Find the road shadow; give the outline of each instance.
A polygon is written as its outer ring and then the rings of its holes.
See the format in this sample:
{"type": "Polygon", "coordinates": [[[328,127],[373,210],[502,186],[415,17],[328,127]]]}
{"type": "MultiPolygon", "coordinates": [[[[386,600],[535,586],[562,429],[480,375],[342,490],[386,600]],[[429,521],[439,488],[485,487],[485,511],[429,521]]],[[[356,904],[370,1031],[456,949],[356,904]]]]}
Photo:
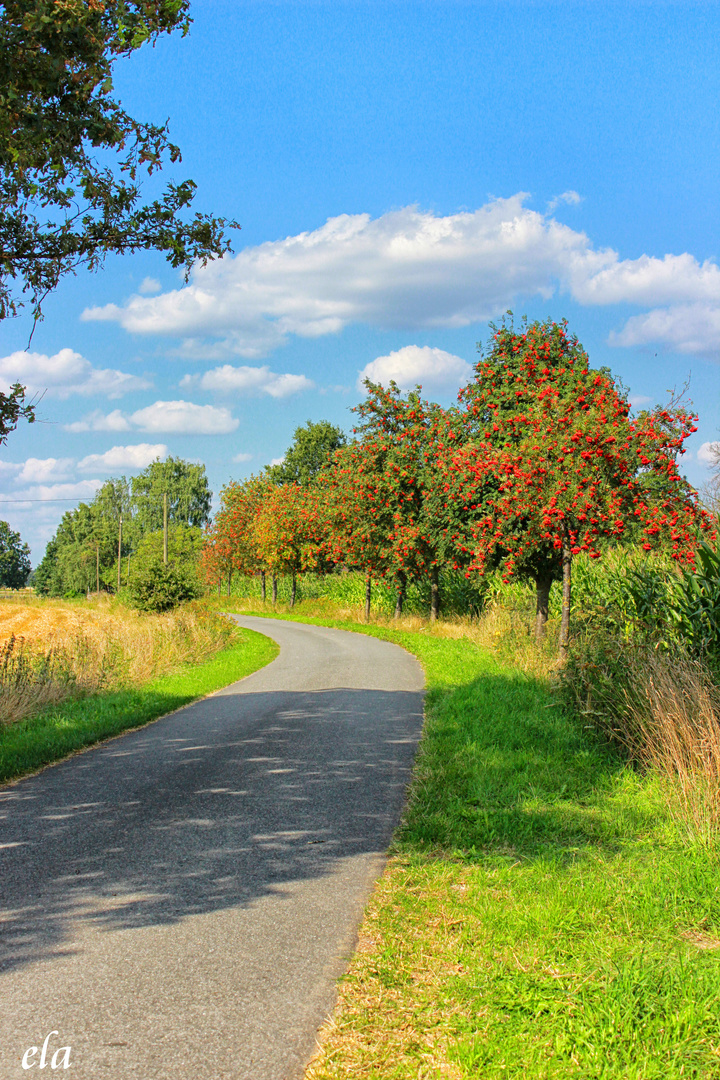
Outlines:
{"type": "Polygon", "coordinates": [[[295,882],[334,874],[344,860],[386,850],[402,808],[422,721],[423,693],[336,689],[307,692],[274,692],[215,696],[0,790],[0,971],[78,950],[72,927],[79,922],[102,932],[174,923],[189,916],[250,904],[271,893],[282,894],[295,882]]]}

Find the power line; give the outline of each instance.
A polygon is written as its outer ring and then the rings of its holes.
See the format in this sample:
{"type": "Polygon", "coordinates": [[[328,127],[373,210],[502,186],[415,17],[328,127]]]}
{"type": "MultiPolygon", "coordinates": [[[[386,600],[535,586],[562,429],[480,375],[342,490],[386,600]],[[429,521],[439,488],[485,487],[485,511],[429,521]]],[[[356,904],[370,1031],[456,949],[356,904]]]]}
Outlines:
{"type": "Polygon", "coordinates": [[[75,498],[41,499],[0,499],[0,504],[7,504],[42,503],[76,502],[82,501],[82,497],[77,497],[75,498]]]}

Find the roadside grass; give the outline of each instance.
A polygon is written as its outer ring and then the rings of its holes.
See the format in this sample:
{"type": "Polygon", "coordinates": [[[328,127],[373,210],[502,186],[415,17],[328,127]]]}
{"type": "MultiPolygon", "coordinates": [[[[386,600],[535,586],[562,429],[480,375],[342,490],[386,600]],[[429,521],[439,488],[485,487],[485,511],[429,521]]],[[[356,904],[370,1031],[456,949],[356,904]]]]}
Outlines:
{"type": "Polygon", "coordinates": [[[443,637],[439,628],[412,631],[331,618],[310,618],[297,611],[278,616],[360,631],[393,640],[417,655],[425,670],[428,688],[425,726],[404,817],[395,837],[388,866],[367,908],[355,957],[340,987],[339,1004],[322,1034],[320,1050],[307,1072],[308,1080],[436,1078],[586,1078],[596,1080],[665,1080],[720,1077],[720,865],[706,849],[689,845],[673,820],[664,783],[630,768],[597,734],[559,706],[548,677],[513,666],[503,655],[467,639],[443,637]]]}
{"type": "Polygon", "coordinates": [[[139,686],[191,664],[203,662],[232,642],[232,625],[205,604],[188,604],[163,614],[138,613],[105,594],[88,600],[72,601],[37,599],[31,602],[0,603],[0,724],[12,724],[72,699],[139,686]]]}
{"type": "Polygon", "coordinates": [[[171,672],[141,684],[67,701],[12,724],[0,725],[0,782],[17,778],[100,741],[147,723],[246,676],[273,660],[279,651],[277,645],[264,636],[248,630],[234,629],[230,635],[231,644],[203,663],[181,665],[171,672]]]}

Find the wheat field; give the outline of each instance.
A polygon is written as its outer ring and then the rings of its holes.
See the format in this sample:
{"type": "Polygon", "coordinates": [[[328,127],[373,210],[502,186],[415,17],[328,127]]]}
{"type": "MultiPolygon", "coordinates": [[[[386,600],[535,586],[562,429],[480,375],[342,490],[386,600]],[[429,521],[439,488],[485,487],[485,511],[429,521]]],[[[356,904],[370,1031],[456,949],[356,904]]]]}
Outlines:
{"type": "Polygon", "coordinates": [[[72,697],[128,685],[138,685],[190,663],[202,662],[227,644],[233,631],[228,621],[197,606],[188,606],[163,615],[140,614],[104,597],[82,602],[47,600],[0,601],[0,724],[20,721],[42,708],[72,697]]]}

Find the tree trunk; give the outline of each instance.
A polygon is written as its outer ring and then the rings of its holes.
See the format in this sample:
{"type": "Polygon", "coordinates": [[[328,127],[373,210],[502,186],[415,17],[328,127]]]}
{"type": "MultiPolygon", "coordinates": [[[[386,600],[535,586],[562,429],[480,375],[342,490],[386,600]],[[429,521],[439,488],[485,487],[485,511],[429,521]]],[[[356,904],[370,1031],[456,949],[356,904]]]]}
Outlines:
{"type": "Polygon", "coordinates": [[[552,583],[552,577],[538,577],[536,580],[536,609],[535,632],[535,640],[538,644],[543,640],[549,615],[549,599],[552,583]]]}
{"type": "Polygon", "coordinates": [[[571,588],[571,576],[572,556],[569,539],[566,535],[563,540],[562,558],[563,572],[563,591],[561,625],[559,643],[559,651],[561,659],[567,659],[569,647],[570,623],[571,588]]]}
{"type": "Polygon", "coordinates": [[[261,598],[264,604],[266,601],[266,573],[263,569],[261,572],[260,570],[261,586],[261,598]]]}
{"type": "Polygon", "coordinates": [[[366,622],[369,622],[370,618],[372,587],[372,578],[369,573],[366,578],[365,605],[364,613],[366,622]]]}
{"type": "Polygon", "coordinates": [[[439,574],[437,566],[431,567],[431,589],[430,618],[431,622],[437,621],[440,611],[440,607],[441,599],[440,595],[439,574]]]}
{"type": "Polygon", "coordinates": [[[292,585],[291,592],[290,607],[293,608],[296,600],[297,584],[296,574],[293,571],[292,578],[292,585]]]}
{"type": "Polygon", "coordinates": [[[277,576],[274,572],[272,575],[272,600],[273,604],[277,604],[278,588],[277,576]]]}
{"type": "Polygon", "coordinates": [[[218,591],[218,597],[222,596],[221,595],[222,585],[222,578],[223,577],[219,576],[217,585],[218,591]]]}
{"type": "Polygon", "coordinates": [[[394,619],[398,619],[401,617],[404,605],[407,581],[405,573],[401,570],[398,574],[398,580],[396,598],[396,604],[394,614],[394,619]]]}
{"type": "Polygon", "coordinates": [[[228,573],[227,586],[227,596],[230,597],[231,595],[232,573],[228,573]]]}

